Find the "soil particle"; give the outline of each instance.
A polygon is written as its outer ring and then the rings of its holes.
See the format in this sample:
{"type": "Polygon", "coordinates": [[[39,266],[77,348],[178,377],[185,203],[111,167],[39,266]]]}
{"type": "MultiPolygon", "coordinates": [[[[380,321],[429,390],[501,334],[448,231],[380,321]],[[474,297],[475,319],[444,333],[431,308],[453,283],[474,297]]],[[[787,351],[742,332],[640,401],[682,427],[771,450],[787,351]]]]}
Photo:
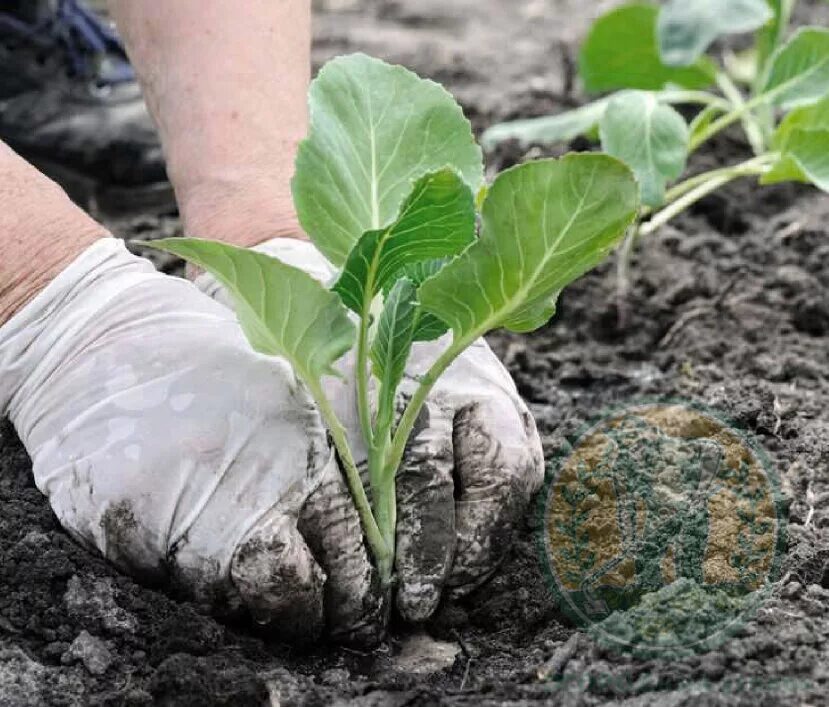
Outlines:
{"type": "Polygon", "coordinates": [[[91,675],[103,675],[113,662],[113,656],[104,642],[83,630],[60,659],[63,664],[70,664],[80,660],[91,675]]]}
{"type": "Polygon", "coordinates": [[[68,581],[63,599],[69,614],[87,626],[100,628],[109,633],[116,634],[135,634],[137,627],[136,617],[118,606],[115,600],[115,586],[111,578],[100,579],[92,577],[82,578],[74,574],[68,581]]]}
{"type": "Polygon", "coordinates": [[[417,674],[434,674],[452,666],[461,649],[457,642],[451,642],[435,640],[426,634],[415,634],[405,638],[398,653],[395,658],[395,664],[397,669],[406,673],[417,674]]]}

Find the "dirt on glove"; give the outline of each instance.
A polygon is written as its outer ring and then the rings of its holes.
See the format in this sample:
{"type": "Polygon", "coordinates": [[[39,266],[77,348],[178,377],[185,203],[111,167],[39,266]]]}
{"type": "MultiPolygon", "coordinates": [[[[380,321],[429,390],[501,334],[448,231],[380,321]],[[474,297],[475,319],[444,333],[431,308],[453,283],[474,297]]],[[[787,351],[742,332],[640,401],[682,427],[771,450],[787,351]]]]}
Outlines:
{"type": "MultiPolygon", "coordinates": [[[[829,198],[804,187],[761,188],[745,181],[707,199],[642,245],[634,265],[625,326],[619,326],[614,267],[609,262],[565,291],[555,322],[529,337],[500,334],[491,338],[537,418],[548,460],[573,439],[583,425],[607,408],[646,398],[682,398],[717,410],[759,440],[788,498],[788,544],[772,594],[723,646],[704,654],[670,658],[637,658],[605,647],[573,627],[549,587],[534,539],[541,515],[531,510],[500,573],[470,596],[443,606],[421,635],[396,623],[385,646],[370,655],[325,645],[300,653],[259,634],[255,625],[221,623],[159,589],[140,585],[78,546],[61,528],[31,479],[30,462],[8,424],[0,429],[0,705],[387,705],[620,704],[768,705],[827,704],[829,645],[829,198]]],[[[570,72],[577,42],[590,18],[611,3],[556,1],[320,0],[315,60],[358,49],[404,64],[445,84],[460,97],[477,129],[503,118],[560,111],[577,103],[570,72]]],[[[743,158],[748,151],[735,132],[713,142],[692,165],[700,169],[743,158]]],[[[122,235],[159,235],[179,229],[176,219],[147,218],[112,224],[122,235]]],[[[680,582],[648,599],[652,613],[696,601],[696,587],[680,582]]],[[[504,146],[488,159],[492,171],[547,153],[504,146]]],[[[803,0],[797,20],[827,24],[829,9],[825,2],[803,0]]],[[[642,611],[631,610],[614,618],[632,632],[643,631],[642,611]]]]}

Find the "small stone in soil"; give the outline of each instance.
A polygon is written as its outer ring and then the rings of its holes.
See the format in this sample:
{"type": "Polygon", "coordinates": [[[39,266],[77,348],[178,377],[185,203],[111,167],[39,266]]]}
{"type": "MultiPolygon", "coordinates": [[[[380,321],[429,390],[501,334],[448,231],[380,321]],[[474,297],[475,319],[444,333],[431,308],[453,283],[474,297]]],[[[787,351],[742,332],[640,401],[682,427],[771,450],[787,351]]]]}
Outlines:
{"type": "Polygon", "coordinates": [[[74,574],[67,583],[67,589],[64,596],[64,601],[68,610],[75,618],[100,624],[107,632],[117,634],[134,634],[137,628],[137,618],[119,606],[116,601],[114,585],[111,579],[84,579],[74,574]]]}
{"type": "Polygon", "coordinates": [[[332,668],[326,670],[321,673],[318,682],[324,685],[333,686],[334,687],[347,684],[350,679],[350,675],[348,670],[343,668],[332,668]]]}
{"type": "Polygon", "coordinates": [[[103,675],[113,662],[113,656],[104,642],[83,630],[73,642],[62,658],[62,662],[70,663],[78,660],[82,661],[88,672],[94,675],[103,675]]]}
{"type": "Polygon", "coordinates": [[[430,674],[451,667],[461,650],[458,644],[435,640],[426,634],[420,633],[406,638],[402,645],[400,653],[393,659],[395,668],[401,671],[417,674],[430,674]]]}

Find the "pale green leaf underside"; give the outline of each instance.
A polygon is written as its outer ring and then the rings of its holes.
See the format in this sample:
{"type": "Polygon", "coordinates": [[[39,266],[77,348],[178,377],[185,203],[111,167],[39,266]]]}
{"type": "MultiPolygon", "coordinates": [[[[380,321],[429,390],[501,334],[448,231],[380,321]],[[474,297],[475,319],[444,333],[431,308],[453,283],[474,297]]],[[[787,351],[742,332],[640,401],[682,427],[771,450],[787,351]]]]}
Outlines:
{"type": "Polygon", "coordinates": [[[474,139],[470,125],[452,96],[436,83],[422,79],[401,66],[393,66],[361,54],[336,58],[323,67],[310,89],[310,134],[299,147],[292,186],[295,204],[301,225],[321,251],[336,265],[342,265],[355,242],[366,232],[383,228],[395,219],[415,180],[428,173],[450,166],[456,169],[473,191],[477,191],[483,179],[482,154],[474,139]]]}
{"type": "Polygon", "coordinates": [[[797,31],[788,42],[776,52],[770,60],[770,65],[764,81],[762,92],[768,95],[771,102],[787,109],[811,104],[823,98],[829,91],[829,30],[806,27],[797,31]]]}
{"type": "Polygon", "coordinates": [[[773,13],[766,0],[669,0],[661,8],[658,20],[658,31],[660,55],[663,62],[669,66],[692,66],[718,37],[729,34],[751,32],[761,27],[773,18],[773,13]]]}
{"type": "Polygon", "coordinates": [[[445,169],[423,177],[417,181],[401,209],[399,216],[387,229],[366,232],[359,240],[349,254],[341,276],[333,289],[340,295],[347,306],[359,314],[364,314],[375,295],[388,285],[403,268],[425,261],[455,255],[463,251],[475,239],[475,210],[473,194],[460,176],[450,169],[445,169]]]}
{"type": "Polygon", "coordinates": [[[664,200],[666,183],[679,177],[685,169],[689,140],[689,130],[682,116],[671,107],[659,103],[653,94],[639,91],[621,93],[610,101],[600,123],[600,133],[602,146],[605,152],[623,161],[632,169],[640,184],[643,204],[653,207],[661,205],[664,200]]]}
{"type": "Polygon", "coordinates": [[[423,307],[450,325],[456,340],[468,341],[496,327],[505,326],[518,331],[525,331],[543,324],[540,312],[551,314],[555,296],[565,286],[601,261],[621,238],[635,217],[638,207],[638,187],[630,169],[614,158],[599,154],[574,154],[555,160],[539,160],[515,167],[500,174],[490,189],[482,211],[482,228],[479,240],[420,287],[418,299],[423,307]]]}
{"type": "Polygon", "coordinates": [[[523,149],[535,143],[546,144],[569,141],[577,137],[592,132],[596,127],[604,112],[607,102],[606,98],[593,103],[559,114],[537,118],[513,121],[497,124],[485,131],[481,139],[481,144],[487,149],[491,149],[500,143],[512,139],[517,140],[523,149]]]}
{"type": "Polygon", "coordinates": [[[787,181],[799,181],[811,183],[825,192],[829,192],[829,129],[804,129],[796,128],[788,135],[781,159],[763,176],[761,183],[770,184],[787,181]]]}
{"type": "Polygon", "coordinates": [[[779,125],[774,134],[772,141],[775,150],[780,150],[784,149],[792,132],[797,129],[812,130],[829,130],[829,95],[822,100],[812,105],[794,109],[786,115],[779,125]]]}
{"type": "Polygon", "coordinates": [[[384,308],[378,322],[375,338],[371,350],[373,372],[380,382],[380,392],[387,398],[381,402],[380,407],[389,413],[393,410],[394,397],[398,386],[403,377],[413,341],[416,313],[415,295],[416,289],[413,283],[406,277],[398,280],[385,299],[384,308]]]}
{"type": "Polygon", "coordinates": [[[337,295],[325,289],[319,282],[303,271],[264,254],[212,241],[186,238],[154,240],[150,245],[183,258],[211,273],[226,289],[233,300],[238,319],[253,348],[260,353],[285,357],[300,376],[316,381],[324,375],[335,375],[332,365],[354,345],[355,328],[337,295]]]}
{"type": "Polygon", "coordinates": [[[592,27],[580,51],[579,72],[586,90],[590,92],[599,92],[627,88],[658,90],[669,84],[695,89],[708,87],[712,82],[709,72],[697,67],[670,67],[663,63],[659,55],[656,30],[658,7],[649,4],[633,3],[616,8],[599,18],[592,27]]]}

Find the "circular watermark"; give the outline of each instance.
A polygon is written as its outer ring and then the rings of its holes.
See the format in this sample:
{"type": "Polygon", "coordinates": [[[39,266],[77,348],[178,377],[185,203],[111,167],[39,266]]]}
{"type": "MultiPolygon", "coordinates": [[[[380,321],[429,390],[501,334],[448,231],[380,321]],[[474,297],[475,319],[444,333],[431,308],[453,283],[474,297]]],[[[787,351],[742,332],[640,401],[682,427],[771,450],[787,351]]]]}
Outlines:
{"type": "Polygon", "coordinates": [[[559,457],[550,474],[541,501],[540,546],[543,564],[561,609],[600,644],[642,657],[677,657],[711,650],[722,644],[767,596],[769,585],[778,577],[785,546],[785,515],[777,478],[765,454],[753,439],[714,412],[684,401],[641,402],[608,412],[587,426],[559,457]]]}

